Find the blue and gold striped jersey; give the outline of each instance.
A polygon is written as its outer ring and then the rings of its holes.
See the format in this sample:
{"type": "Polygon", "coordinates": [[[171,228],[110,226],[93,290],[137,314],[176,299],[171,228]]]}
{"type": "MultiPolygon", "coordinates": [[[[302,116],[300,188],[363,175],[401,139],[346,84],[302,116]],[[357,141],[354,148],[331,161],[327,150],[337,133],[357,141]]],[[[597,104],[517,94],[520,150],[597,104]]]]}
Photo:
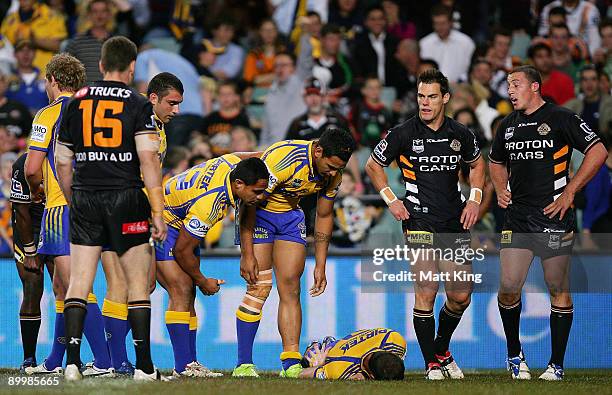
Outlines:
{"type": "Polygon", "coordinates": [[[324,364],[315,370],[314,377],[321,379],[347,379],[356,374],[362,374],[366,377],[368,376],[363,369],[363,361],[366,356],[377,351],[388,351],[404,359],[406,351],[406,342],[402,335],[392,329],[384,328],[362,330],[354,332],[340,340],[329,350],[324,364]]]}
{"type": "Polygon", "coordinates": [[[49,208],[66,205],[66,200],[59,186],[57,178],[55,159],[55,144],[59,128],[64,110],[71,96],[69,93],[62,93],[57,99],[47,106],[38,111],[33,121],[29,142],[28,151],[34,150],[45,152],[46,156],[43,163],[42,171],[44,190],[46,198],[46,203],[45,207],[49,208]]]}
{"type": "Polygon", "coordinates": [[[230,206],[235,207],[234,198],[232,194],[230,182],[230,173],[240,160],[236,155],[228,154],[193,167],[171,178],[164,183],[164,198],[165,206],[163,216],[166,223],[177,230],[184,226],[188,233],[200,240],[205,237],[209,229],[226,215],[230,206]]]}
{"type": "Polygon", "coordinates": [[[285,140],[273,144],[263,153],[261,158],[267,166],[270,173],[268,186],[266,190],[267,200],[260,206],[264,210],[277,213],[286,212],[297,208],[301,197],[319,192],[327,199],[334,200],[343,176],[339,171],[335,177],[326,177],[316,174],[312,154],[313,141],[295,140],[285,140]]]}

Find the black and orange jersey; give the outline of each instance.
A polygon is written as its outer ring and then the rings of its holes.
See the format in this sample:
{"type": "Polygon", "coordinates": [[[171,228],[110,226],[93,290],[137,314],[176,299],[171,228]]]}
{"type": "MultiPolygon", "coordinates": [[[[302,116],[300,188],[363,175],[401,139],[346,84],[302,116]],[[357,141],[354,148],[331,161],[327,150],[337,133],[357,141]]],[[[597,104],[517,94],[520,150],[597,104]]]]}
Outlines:
{"type": "Polygon", "coordinates": [[[378,143],[371,156],[374,161],[385,167],[396,161],[401,170],[406,187],[405,205],[413,218],[426,218],[434,222],[443,222],[460,217],[465,197],[461,194],[458,181],[460,162],[470,163],[476,161],[481,155],[475,136],[468,128],[446,116],[439,129],[435,131],[428,127],[417,115],[389,130],[386,137],[378,143]]]}
{"type": "Polygon", "coordinates": [[[488,158],[494,163],[508,165],[510,190],[512,194],[512,204],[544,208],[560,196],[568,182],[569,166],[573,148],[585,153],[600,140],[599,136],[577,115],[566,109],[546,102],[538,110],[528,115],[521,111],[514,111],[501,121],[488,158]]]}
{"type": "Polygon", "coordinates": [[[123,83],[115,81],[99,81],[78,91],[70,102],[62,119],[58,142],[70,148],[75,154],[75,169],[73,188],[83,190],[104,190],[142,188],[143,184],[140,171],[140,164],[136,149],[135,136],[139,134],[158,134],[152,106],[147,99],[123,83]]]}

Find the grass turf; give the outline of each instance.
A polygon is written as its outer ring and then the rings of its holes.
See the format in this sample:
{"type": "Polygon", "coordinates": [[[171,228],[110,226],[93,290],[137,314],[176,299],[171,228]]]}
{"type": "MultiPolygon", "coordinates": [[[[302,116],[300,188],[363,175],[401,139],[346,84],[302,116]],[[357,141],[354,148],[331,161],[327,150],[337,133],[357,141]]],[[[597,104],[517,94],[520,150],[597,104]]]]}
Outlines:
{"type": "MultiPolygon", "coordinates": [[[[259,395],[266,394],[283,395],[312,394],[348,394],[352,395],[365,394],[442,394],[446,395],[471,394],[573,394],[587,393],[601,395],[612,394],[612,370],[571,370],[566,371],[566,379],[561,382],[545,382],[537,380],[525,381],[514,381],[503,371],[489,371],[467,372],[464,380],[432,382],[425,381],[421,372],[408,372],[404,381],[398,382],[380,382],[368,381],[362,382],[336,381],[300,380],[281,379],[271,374],[266,374],[258,379],[231,379],[229,371],[224,378],[212,379],[183,379],[166,383],[136,383],[126,378],[104,379],[87,379],[77,383],[64,383],[62,378],[58,386],[39,387],[23,385],[8,386],[8,377],[20,376],[16,370],[0,370],[0,394],[38,394],[42,393],[67,394],[118,394],[123,393],[148,395],[160,393],[167,395],[211,394],[236,395],[259,395]]],[[[539,370],[531,372],[537,377],[539,370]]]]}

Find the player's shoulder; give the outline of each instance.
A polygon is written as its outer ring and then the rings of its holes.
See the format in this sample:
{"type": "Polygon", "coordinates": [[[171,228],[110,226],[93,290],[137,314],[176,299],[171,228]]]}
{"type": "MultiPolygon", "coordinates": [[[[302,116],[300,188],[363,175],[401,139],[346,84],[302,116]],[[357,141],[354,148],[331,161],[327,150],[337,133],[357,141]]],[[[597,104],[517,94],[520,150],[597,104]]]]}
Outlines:
{"type": "Polygon", "coordinates": [[[262,159],[278,160],[282,160],[288,158],[293,158],[294,155],[288,156],[294,152],[298,158],[300,152],[307,154],[309,145],[312,143],[305,140],[282,140],[271,145],[265,150],[262,159]]]}
{"type": "Polygon", "coordinates": [[[52,120],[55,121],[60,111],[62,102],[58,100],[54,100],[54,101],[43,107],[39,109],[36,113],[32,122],[52,120]]]}
{"type": "Polygon", "coordinates": [[[445,117],[446,119],[448,130],[452,133],[457,133],[463,135],[467,133],[471,133],[470,129],[461,123],[449,117],[445,117]]]}
{"type": "Polygon", "coordinates": [[[417,115],[413,115],[413,116],[402,122],[394,126],[389,129],[388,133],[398,133],[406,135],[418,130],[423,126],[419,119],[417,115]]]}

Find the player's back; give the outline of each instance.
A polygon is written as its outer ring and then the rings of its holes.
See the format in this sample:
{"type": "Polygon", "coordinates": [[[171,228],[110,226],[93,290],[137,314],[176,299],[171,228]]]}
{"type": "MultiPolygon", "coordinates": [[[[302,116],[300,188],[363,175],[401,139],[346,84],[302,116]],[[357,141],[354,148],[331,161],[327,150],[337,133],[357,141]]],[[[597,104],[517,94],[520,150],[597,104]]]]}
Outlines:
{"type": "Polygon", "coordinates": [[[46,198],[46,207],[49,208],[66,205],[66,200],[59,186],[56,175],[55,160],[55,142],[57,138],[57,134],[64,111],[70,99],[70,93],[60,94],[60,96],[47,106],[39,110],[35,116],[32,125],[32,129],[29,141],[28,150],[44,152],[46,156],[43,162],[42,169],[43,184],[46,198]]]}
{"type": "Polygon", "coordinates": [[[143,97],[121,82],[115,81],[100,81],[78,91],[70,103],[63,119],[59,140],[63,144],[69,146],[75,153],[76,162],[73,188],[85,190],[107,190],[137,188],[143,188],[143,182],[140,176],[140,164],[136,149],[135,134],[157,134],[155,122],[151,104],[143,97]]]}
{"type": "Polygon", "coordinates": [[[212,206],[209,211],[214,214],[219,212],[223,203],[219,198],[227,193],[230,187],[229,175],[231,171],[240,160],[236,155],[228,154],[207,161],[191,168],[167,180],[164,184],[164,198],[165,202],[164,219],[169,225],[178,228],[190,209],[199,199],[208,198],[212,206]]]}
{"type": "Polygon", "coordinates": [[[273,144],[264,151],[261,158],[266,164],[270,172],[270,177],[268,187],[266,191],[268,198],[261,206],[264,210],[272,212],[286,212],[297,208],[301,197],[315,193],[326,188],[326,193],[333,199],[333,189],[340,184],[342,175],[338,173],[335,177],[324,177],[316,173],[312,151],[314,141],[296,140],[285,140],[273,144]]]}
{"type": "Polygon", "coordinates": [[[398,356],[403,359],[406,351],[406,342],[401,334],[391,329],[385,328],[376,328],[357,331],[350,334],[337,342],[328,352],[324,367],[321,373],[328,379],[345,379],[356,373],[361,373],[361,367],[362,359],[367,355],[373,352],[380,351],[388,351],[398,356]]]}

